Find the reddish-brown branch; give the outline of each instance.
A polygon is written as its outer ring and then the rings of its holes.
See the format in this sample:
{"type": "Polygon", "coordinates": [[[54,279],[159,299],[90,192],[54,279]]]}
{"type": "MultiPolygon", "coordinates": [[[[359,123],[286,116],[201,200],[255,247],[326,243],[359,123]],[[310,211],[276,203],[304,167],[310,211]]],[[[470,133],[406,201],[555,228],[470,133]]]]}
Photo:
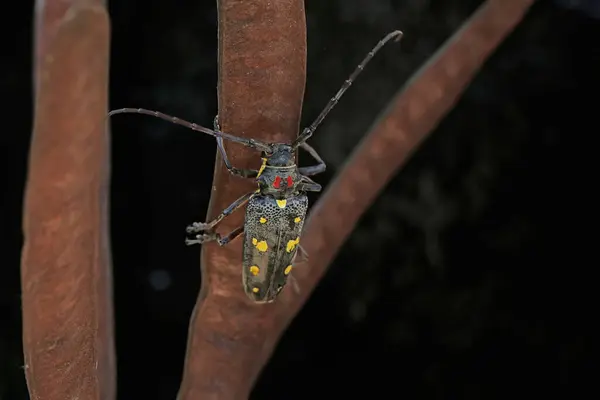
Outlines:
{"type": "MultiPolygon", "coordinates": [[[[257,376],[270,355],[282,332],[305,301],[361,215],[415,149],[451,108],[488,56],[521,19],[534,0],[488,0],[465,25],[400,92],[312,211],[302,239],[302,244],[310,255],[310,264],[294,273],[302,288],[300,296],[287,288],[273,305],[253,305],[248,301],[241,287],[241,242],[237,241],[222,249],[213,244],[204,245],[202,260],[203,285],[191,323],[184,377],[179,400],[189,400],[197,398],[246,399],[257,376]]],[[[271,141],[289,141],[296,136],[305,76],[305,32],[302,0],[271,1],[267,0],[219,0],[219,45],[220,51],[219,112],[224,131],[271,141]]],[[[209,217],[213,216],[243,193],[253,189],[252,185],[230,175],[217,158],[209,217]]],[[[231,144],[228,149],[237,167],[256,167],[258,157],[255,153],[231,144]]],[[[224,221],[222,229],[227,232],[242,224],[243,214],[239,212],[224,221]]]]}
{"type": "Polygon", "coordinates": [[[22,258],[23,339],[27,385],[32,399],[115,399],[115,367],[113,337],[110,255],[108,246],[107,221],[108,140],[104,120],[107,108],[109,41],[109,21],[103,0],[44,0],[36,3],[35,96],[35,116],[26,189],[23,226],[25,239],[22,258]]]}
{"type": "MultiPolygon", "coordinates": [[[[222,130],[246,137],[252,137],[269,141],[291,142],[297,136],[305,83],[306,45],[306,30],[303,0],[219,0],[219,117],[222,130]]],[[[248,300],[242,288],[241,269],[241,240],[222,248],[213,243],[204,245],[202,251],[202,289],[191,321],[184,375],[179,395],[179,400],[206,399],[246,399],[260,368],[261,361],[256,357],[273,327],[274,305],[256,306],[248,300]]],[[[231,176],[217,156],[212,195],[208,218],[215,216],[242,194],[254,190],[255,186],[246,180],[231,176]]],[[[259,153],[234,144],[226,143],[226,148],[233,164],[239,168],[257,168],[260,162],[259,153]]],[[[228,232],[243,224],[243,212],[236,212],[219,226],[219,231],[228,232]]]]}

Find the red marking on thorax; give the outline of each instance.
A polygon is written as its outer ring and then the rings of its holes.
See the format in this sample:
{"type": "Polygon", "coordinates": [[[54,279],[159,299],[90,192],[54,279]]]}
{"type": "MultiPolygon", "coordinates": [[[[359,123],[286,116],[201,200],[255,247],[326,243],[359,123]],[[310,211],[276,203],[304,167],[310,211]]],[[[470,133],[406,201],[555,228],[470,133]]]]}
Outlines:
{"type": "MultiPolygon", "coordinates": [[[[280,176],[276,176],[276,177],[273,183],[273,187],[279,189],[281,185],[282,179],[280,176]]],[[[293,185],[293,179],[292,177],[288,175],[286,179],[287,187],[292,187],[293,185]]]]}

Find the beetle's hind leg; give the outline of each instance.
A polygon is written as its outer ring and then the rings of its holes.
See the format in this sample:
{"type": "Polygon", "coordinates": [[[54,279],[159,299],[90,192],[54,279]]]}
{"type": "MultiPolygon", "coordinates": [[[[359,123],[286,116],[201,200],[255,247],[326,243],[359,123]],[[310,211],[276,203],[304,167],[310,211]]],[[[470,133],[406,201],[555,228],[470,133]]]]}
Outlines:
{"type": "MultiPolygon", "coordinates": [[[[307,252],[302,246],[298,244],[297,247],[298,249],[295,255],[292,263],[294,267],[298,266],[307,262],[309,258],[307,252]],[[298,258],[302,258],[298,261],[297,260],[298,258]]],[[[288,276],[288,280],[291,285],[293,290],[296,295],[299,295],[301,291],[297,280],[292,273],[288,276]]]]}
{"type": "Polygon", "coordinates": [[[244,232],[244,226],[240,226],[231,232],[227,235],[223,237],[219,233],[215,232],[211,232],[203,234],[196,235],[196,239],[186,239],[186,244],[188,245],[201,244],[212,241],[216,241],[221,246],[228,244],[239,236],[244,232]]]}
{"type": "Polygon", "coordinates": [[[300,287],[296,278],[292,275],[290,275],[288,279],[296,295],[299,295],[301,291],[300,292],[300,287]]]}
{"type": "Polygon", "coordinates": [[[210,221],[205,223],[199,222],[195,222],[188,226],[185,230],[189,233],[195,233],[203,231],[211,230],[227,216],[231,214],[236,210],[245,204],[256,192],[250,192],[245,194],[232,203],[232,204],[220,213],[217,217],[210,221]]]}
{"type": "MultiPolygon", "coordinates": [[[[299,263],[297,264],[303,263],[309,260],[309,258],[308,254],[304,248],[299,244],[298,243],[297,248],[298,248],[297,255],[301,253],[301,259],[299,263]]],[[[294,262],[295,264],[295,259],[294,262]]]]}

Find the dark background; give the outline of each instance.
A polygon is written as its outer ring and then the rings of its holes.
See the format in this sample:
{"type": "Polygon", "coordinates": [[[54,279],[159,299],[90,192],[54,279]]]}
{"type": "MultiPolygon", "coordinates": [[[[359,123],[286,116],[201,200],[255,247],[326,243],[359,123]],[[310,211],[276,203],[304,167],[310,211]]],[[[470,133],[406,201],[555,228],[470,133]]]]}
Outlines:
{"type": "MultiPolygon", "coordinates": [[[[328,395],[343,398],[367,389],[401,398],[478,399],[511,398],[518,394],[577,396],[592,384],[592,351],[595,308],[594,253],[591,193],[595,179],[587,151],[598,132],[597,124],[600,59],[600,1],[540,1],[482,69],[461,100],[367,212],[312,297],[290,327],[254,390],[253,399],[304,399],[328,395]]],[[[216,145],[209,137],[148,117],[122,116],[113,120],[111,197],[119,387],[120,399],[174,399],[180,382],[189,319],[200,284],[198,247],[184,247],[185,225],[206,216],[216,145]]],[[[401,45],[388,45],[372,62],[311,141],[330,166],[317,180],[326,186],[391,97],[482,2],[473,0],[307,0],[308,46],[308,78],[302,125],[308,125],[374,43],[393,28],[406,33],[401,45]]],[[[217,33],[215,1],[172,0],[112,1],[111,107],[144,107],[161,110],[209,126],[216,111],[217,33]]],[[[2,181],[0,201],[0,400],[26,400],[20,332],[19,260],[22,241],[20,222],[31,122],[32,2],[15,2],[13,11],[4,8],[0,85],[4,106],[0,162],[2,181]]]]}

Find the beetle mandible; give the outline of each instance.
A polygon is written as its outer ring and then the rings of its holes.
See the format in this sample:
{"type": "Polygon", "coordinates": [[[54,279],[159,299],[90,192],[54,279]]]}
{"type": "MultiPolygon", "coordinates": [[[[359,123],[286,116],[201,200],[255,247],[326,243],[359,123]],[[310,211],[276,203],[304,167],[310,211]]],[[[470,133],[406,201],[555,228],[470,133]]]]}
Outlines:
{"type": "Polygon", "coordinates": [[[214,122],[214,130],[156,111],[138,108],[124,108],[111,111],[108,116],[124,113],[135,113],[153,116],[216,137],[218,148],[226,167],[231,174],[245,178],[254,178],[258,185],[258,190],[242,195],[215,218],[205,223],[195,222],[187,227],[187,233],[196,233],[195,239],[186,239],[186,244],[190,245],[216,241],[220,246],[224,246],[243,234],[243,244],[242,281],[245,292],[250,299],[257,303],[268,303],[274,301],[285,285],[293,267],[308,206],[307,192],[321,192],[321,186],[309,177],[325,171],[326,164],[314,149],[306,143],[320,124],[371,59],[387,42],[394,38],[398,41],[403,35],[401,31],[394,31],[385,36],[366,56],[310,126],[304,129],[293,143],[266,143],[258,140],[239,137],[220,131],[217,115],[214,122]],[[241,144],[261,152],[262,163],[259,170],[235,168],[228,159],[223,143],[223,138],[241,144]],[[244,225],[223,236],[214,230],[220,221],[247,203],[244,225]],[[317,161],[316,165],[301,167],[296,166],[295,155],[298,148],[303,148],[317,161]]]}

